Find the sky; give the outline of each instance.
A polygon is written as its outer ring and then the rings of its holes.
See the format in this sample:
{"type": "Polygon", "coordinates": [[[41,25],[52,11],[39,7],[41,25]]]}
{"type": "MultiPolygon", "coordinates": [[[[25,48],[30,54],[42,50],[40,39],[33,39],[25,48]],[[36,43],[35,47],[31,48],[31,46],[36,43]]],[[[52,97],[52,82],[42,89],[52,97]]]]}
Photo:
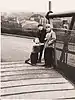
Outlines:
{"type": "Polygon", "coordinates": [[[51,0],[52,2],[52,8],[53,12],[58,12],[71,11],[75,11],[75,0],[51,0]]]}
{"type": "Polygon", "coordinates": [[[32,12],[43,12],[47,11],[48,4],[48,0],[1,0],[0,6],[0,10],[5,11],[26,11],[29,12],[27,11],[32,12]]]}
{"type": "MultiPolygon", "coordinates": [[[[0,0],[0,12],[5,12],[18,11],[33,12],[46,12],[50,9],[48,9],[49,7],[49,3],[48,5],[49,0],[0,0]]],[[[60,12],[69,11],[73,11],[71,10],[75,11],[75,0],[51,0],[51,6],[52,4],[51,8],[53,12],[60,12]]]]}

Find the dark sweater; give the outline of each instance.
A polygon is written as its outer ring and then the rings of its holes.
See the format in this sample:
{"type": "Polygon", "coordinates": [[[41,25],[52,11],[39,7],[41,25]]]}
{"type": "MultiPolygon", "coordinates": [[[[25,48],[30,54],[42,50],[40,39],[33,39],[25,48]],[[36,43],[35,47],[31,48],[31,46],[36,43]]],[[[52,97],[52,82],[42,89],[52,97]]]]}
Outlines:
{"type": "Polygon", "coordinates": [[[46,30],[44,29],[42,30],[40,32],[40,29],[37,33],[37,37],[39,38],[40,43],[44,43],[44,41],[46,34],[46,30]]]}

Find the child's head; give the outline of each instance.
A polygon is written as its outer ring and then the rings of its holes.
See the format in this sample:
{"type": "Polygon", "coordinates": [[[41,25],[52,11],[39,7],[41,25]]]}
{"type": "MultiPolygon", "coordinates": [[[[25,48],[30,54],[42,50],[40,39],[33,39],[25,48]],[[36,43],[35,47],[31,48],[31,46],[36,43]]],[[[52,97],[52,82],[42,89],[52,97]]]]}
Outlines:
{"type": "Polygon", "coordinates": [[[39,24],[38,27],[39,30],[42,30],[43,29],[43,25],[41,24],[39,24]]]}
{"type": "Polygon", "coordinates": [[[37,45],[39,43],[39,39],[37,38],[33,39],[33,43],[34,41],[37,45]]]}
{"type": "Polygon", "coordinates": [[[51,25],[50,24],[46,24],[46,32],[50,32],[51,30],[51,25]]]}

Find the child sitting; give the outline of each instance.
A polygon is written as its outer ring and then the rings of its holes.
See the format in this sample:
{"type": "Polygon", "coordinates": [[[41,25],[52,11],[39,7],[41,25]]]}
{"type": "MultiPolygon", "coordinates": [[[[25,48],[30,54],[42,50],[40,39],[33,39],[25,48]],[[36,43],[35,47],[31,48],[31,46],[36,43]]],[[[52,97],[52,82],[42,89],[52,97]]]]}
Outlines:
{"type": "Polygon", "coordinates": [[[31,64],[32,64],[32,65],[37,63],[38,57],[38,52],[40,51],[40,47],[39,44],[40,46],[39,40],[40,39],[36,38],[34,39],[33,40],[33,44],[31,54],[30,53],[30,58],[26,60],[25,59],[25,63],[31,64]],[[32,61],[29,63],[30,59],[32,61]]]}

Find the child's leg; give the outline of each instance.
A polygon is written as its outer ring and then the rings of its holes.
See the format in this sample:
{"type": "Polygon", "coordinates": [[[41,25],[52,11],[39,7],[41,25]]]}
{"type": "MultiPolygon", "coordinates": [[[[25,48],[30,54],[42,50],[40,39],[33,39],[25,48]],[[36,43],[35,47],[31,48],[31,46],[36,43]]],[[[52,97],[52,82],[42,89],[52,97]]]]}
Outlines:
{"type": "MultiPolygon", "coordinates": [[[[29,61],[31,57],[30,57],[26,60],[25,59],[25,63],[29,63],[28,64],[30,63],[27,61],[29,61]]],[[[31,52],[33,52],[34,51],[34,47],[32,47],[32,51],[31,52]]],[[[31,56],[31,54],[30,52],[30,56],[31,56]]]]}
{"type": "Polygon", "coordinates": [[[30,63],[28,62],[30,59],[29,57],[26,61],[25,59],[25,63],[30,63]]]}

